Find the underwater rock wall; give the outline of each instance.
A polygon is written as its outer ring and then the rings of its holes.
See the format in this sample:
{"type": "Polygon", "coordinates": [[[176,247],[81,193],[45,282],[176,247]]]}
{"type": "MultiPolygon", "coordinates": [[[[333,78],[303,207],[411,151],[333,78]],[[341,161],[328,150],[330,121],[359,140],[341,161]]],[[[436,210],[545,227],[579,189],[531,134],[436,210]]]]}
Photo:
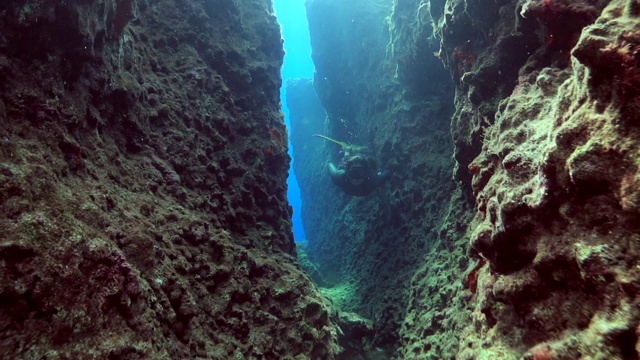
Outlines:
{"type": "Polygon", "coordinates": [[[0,4],[0,355],[7,359],[109,358],[128,359],[334,358],[335,330],[319,295],[296,261],[286,191],[288,163],[286,132],[279,107],[280,68],[283,54],[278,26],[269,1],[111,0],[95,2],[77,1],[6,0],[0,4]]]}
{"type": "MultiPolygon", "coordinates": [[[[312,79],[296,79],[286,82],[286,100],[290,111],[291,133],[291,141],[293,153],[293,168],[300,187],[302,199],[310,199],[316,194],[324,192],[328,194],[334,194],[330,181],[326,176],[324,165],[326,161],[327,154],[323,152],[325,144],[312,135],[327,133],[326,112],[316,94],[312,79]]],[[[322,233],[322,227],[328,223],[326,216],[327,211],[322,207],[327,206],[327,201],[305,201],[302,207],[302,219],[305,229],[315,234],[322,233]]]]}
{"type": "Polygon", "coordinates": [[[418,181],[419,196],[412,203],[419,204],[411,216],[412,232],[424,232],[429,247],[419,254],[420,266],[412,275],[409,287],[403,298],[405,309],[399,333],[400,341],[394,359],[445,359],[457,357],[461,332],[471,319],[471,310],[468,300],[468,292],[465,288],[465,276],[475,265],[469,261],[467,254],[468,242],[465,232],[472,216],[472,212],[460,182],[454,182],[453,171],[455,164],[452,157],[454,147],[451,136],[451,117],[453,113],[453,96],[451,78],[438,55],[439,41],[439,27],[444,21],[444,1],[396,1],[389,20],[390,40],[388,47],[395,70],[394,76],[399,86],[397,90],[407,102],[424,105],[425,109],[442,108],[446,109],[441,115],[428,119],[426,124],[433,126],[426,133],[410,133],[430,146],[436,138],[443,143],[437,147],[423,146],[421,152],[416,153],[414,148],[397,148],[398,156],[420,159],[430,165],[423,173],[419,161],[412,169],[408,178],[418,177],[427,181],[418,181]],[[434,177],[434,165],[438,163],[443,166],[434,177]],[[439,132],[438,138],[434,137],[433,131],[439,132]]]}
{"type": "Polygon", "coordinates": [[[473,319],[461,338],[458,359],[494,358],[499,359],[638,359],[638,331],[640,323],[639,297],[640,273],[637,265],[640,257],[640,134],[639,123],[640,7],[636,1],[497,1],[494,8],[479,7],[477,1],[448,1],[440,55],[447,62],[457,85],[456,108],[453,125],[459,176],[478,208],[469,230],[473,256],[478,260],[478,268],[469,274],[467,284],[472,293],[473,319]]]}
{"type": "MultiPolygon", "coordinates": [[[[316,72],[314,84],[319,98],[327,113],[326,135],[339,140],[368,147],[380,168],[390,172],[389,182],[367,197],[349,197],[331,182],[327,169],[327,162],[340,163],[340,146],[315,138],[305,140],[317,149],[310,162],[297,156],[295,170],[303,191],[303,219],[308,239],[308,257],[316,263],[324,285],[321,291],[329,296],[341,310],[355,312],[373,321],[375,330],[373,346],[384,350],[387,357],[413,358],[413,345],[423,350],[425,342],[438,343],[427,353],[431,356],[452,357],[457,350],[457,336],[470,317],[463,317],[467,303],[461,300],[462,287],[461,274],[468,264],[465,252],[469,241],[463,237],[470,214],[467,203],[452,178],[453,159],[450,120],[453,110],[453,86],[441,60],[433,55],[439,45],[431,28],[417,27],[417,24],[433,26],[431,11],[417,3],[382,1],[353,1],[314,0],[306,3],[316,72]]],[[[307,119],[304,107],[291,108],[292,129],[296,129],[296,119],[307,119]]],[[[294,152],[299,146],[294,137],[294,152]]]]}

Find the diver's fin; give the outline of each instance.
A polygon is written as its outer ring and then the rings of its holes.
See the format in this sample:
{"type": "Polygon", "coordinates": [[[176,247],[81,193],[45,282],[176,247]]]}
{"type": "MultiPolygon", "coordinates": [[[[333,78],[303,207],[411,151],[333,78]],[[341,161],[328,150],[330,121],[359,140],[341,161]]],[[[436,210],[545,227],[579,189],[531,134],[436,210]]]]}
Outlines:
{"type": "Polygon", "coordinates": [[[338,141],[323,135],[318,134],[314,134],[311,136],[319,137],[329,141],[333,142],[342,146],[343,148],[347,147],[351,146],[350,145],[344,142],[338,141]]]}
{"type": "Polygon", "coordinates": [[[311,136],[319,137],[324,139],[335,143],[340,145],[343,149],[345,151],[349,150],[350,151],[360,151],[365,150],[368,148],[365,146],[353,145],[333,139],[323,135],[318,134],[314,134],[311,136]]]}

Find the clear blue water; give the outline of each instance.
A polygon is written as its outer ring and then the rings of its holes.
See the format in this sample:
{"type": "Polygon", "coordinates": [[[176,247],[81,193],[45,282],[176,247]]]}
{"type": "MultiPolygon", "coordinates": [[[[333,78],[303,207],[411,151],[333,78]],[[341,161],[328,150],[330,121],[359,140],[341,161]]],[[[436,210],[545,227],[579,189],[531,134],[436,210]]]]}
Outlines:
{"type": "MultiPolygon", "coordinates": [[[[285,86],[288,79],[299,78],[313,79],[314,65],[312,60],[309,33],[304,0],[274,0],[273,5],[283,35],[285,53],[284,62],[281,72],[283,81],[283,85],[280,92],[283,112],[285,116],[285,123],[290,132],[289,110],[286,103],[285,86]]],[[[301,202],[299,185],[290,166],[288,181],[288,199],[293,208],[293,229],[295,241],[304,242],[306,238],[300,215],[301,211],[301,202]]],[[[294,162],[291,143],[289,144],[289,154],[294,162]]]]}

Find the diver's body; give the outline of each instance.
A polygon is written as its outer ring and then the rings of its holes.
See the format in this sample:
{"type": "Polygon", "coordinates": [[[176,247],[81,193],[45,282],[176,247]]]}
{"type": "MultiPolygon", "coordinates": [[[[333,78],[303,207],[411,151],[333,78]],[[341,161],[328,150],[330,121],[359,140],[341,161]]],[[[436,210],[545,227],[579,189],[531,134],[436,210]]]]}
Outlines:
{"type": "Polygon", "coordinates": [[[343,190],[346,194],[354,196],[364,196],[368,195],[372,192],[379,186],[383,184],[387,177],[386,173],[378,171],[375,162],[370,157],[360,154],[351,155],[345,152],[345,156],[341,165],[337,166],[332,163],[328,165],[331,178],[334,183],[343,190]]]}
{"type": "Polygon", "coordinates": [[[318,134],[313,135],[340,145],[344,154],[341,165],[337,166],[332,163],[328,163],[328,168],[332,181],[348,195],[357,196],[364,196],[368,195],[385,182],[388,176],[386,172],[378,171],[375,161],[371,157],[366,154],[366,147],[354,145],[332,139],[326,136],[318,134]]]}

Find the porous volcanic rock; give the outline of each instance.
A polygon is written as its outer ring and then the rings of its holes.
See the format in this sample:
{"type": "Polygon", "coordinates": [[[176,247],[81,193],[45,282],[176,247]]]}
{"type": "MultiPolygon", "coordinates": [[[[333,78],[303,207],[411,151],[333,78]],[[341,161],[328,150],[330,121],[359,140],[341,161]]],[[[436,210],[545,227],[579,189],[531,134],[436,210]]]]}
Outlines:
{"type": "Polygon", "coordinates": [[[638,329],[640,322],[638,291],[640,280],[637,264],[640,257],[640,188],[639,183],[640,133],[636,108],[639,100],[640,23],[637,2],[612,1],[602,10],[602,2],[550,2],[542,7],[531,1],[523,1],[518,14],[523,17],[532,16],[541,19],[547,36],[555,35],[558,18],[572,25],[562,28],[569,31],[558,45],[555,36],[545,44],[545,57],[557,60],[550,62],[531,60],[520,69],[519,80],[511,94],[498,104],[494,123],[485,129],[481,153],[467,166],[473,175],[472,188],[478,209],[470,230],[472,255],[483,258],[479,265],[473,325],[465,330],[458,357],[462,359],[476,359],[482,354],[491,358],[558,359],[634,359],[638,357],[638,329]]]}
{"type": "Polygon", "coordinates": [[[336,331],[323,300],[297,263],[290,222],[291,211],[286,199],[287,137],[279,106],[280,69],[283,53],[279,30],[269,1],[114,0],[98,1],[6,0],[0,6],[0,359],[333,359],[337,350],[336,331]]]}

